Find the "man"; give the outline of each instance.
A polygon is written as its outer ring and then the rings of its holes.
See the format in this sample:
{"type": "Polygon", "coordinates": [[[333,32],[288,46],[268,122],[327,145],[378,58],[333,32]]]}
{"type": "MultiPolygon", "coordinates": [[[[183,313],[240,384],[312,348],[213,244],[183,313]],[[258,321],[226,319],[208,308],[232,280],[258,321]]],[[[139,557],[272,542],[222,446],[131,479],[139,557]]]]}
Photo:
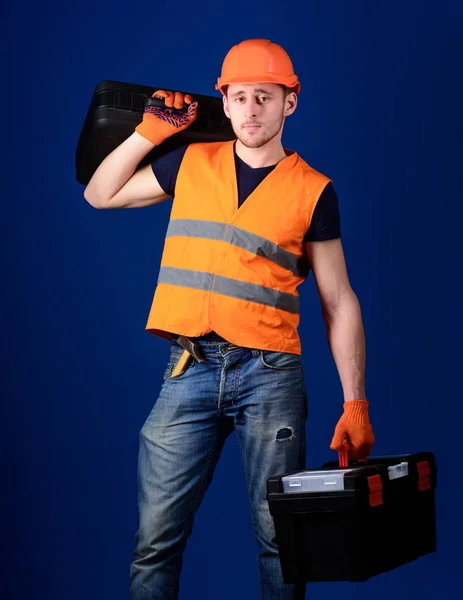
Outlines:
{"type": "Polygon", "coordinates": [[[137,167],[151,149],[195,121],[197,106],[190,96],[160,90],[154,95],[164,99],[165,107],[149,107],[136,131],[101,163],[85,191],[85,199],[96,208],[144,207],[174,197],[157,286],[146,329],[171,341],[171,354],[158,400],[140,432],[139,499],[140,520],[135,558],[131,567],[131,600],[172,600],[178,597],[182,557],[198,507],[211,480],[226,437],[234,430],[242,453],[250,499],[253,528],[259,550],[260,593],[263,600],[286,600],[304,597],[304,588],[283,583],[273,524],[266,499],[266,482],[269,476],[305,468],[306,397],[298,332],[299,310],[297,287],[312,269],[320,296],[330,345],[344,391],[344,412],[336,427],[331,449],[347,448],[351,458],[362,459],[369,455],[374,441],[365,394],[365,344],[359,304],[348,279],[340,238],[337,198],[330,179],[310,167],[295,152],[284,149],[281,142],[284,120],[296,110],[300,85],[289,56],[281,46],[261,39],[247,40],[233,47],[226,56],[216,87],[223,95],[224,112],[230,118],[237,141],[195,144],[174,151],[142,168],[137,167]]]}

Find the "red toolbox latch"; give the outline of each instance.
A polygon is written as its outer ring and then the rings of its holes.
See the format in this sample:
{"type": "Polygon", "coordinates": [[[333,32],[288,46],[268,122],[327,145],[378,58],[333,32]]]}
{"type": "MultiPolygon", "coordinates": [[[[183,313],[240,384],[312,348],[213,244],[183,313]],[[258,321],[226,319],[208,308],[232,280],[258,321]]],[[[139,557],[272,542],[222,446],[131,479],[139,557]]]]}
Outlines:
{"type": "Polygon", "coordinates": [[[370,493],[369,501],[371,507],[375,507],[383,504],[382,490],[383,488],[381,478],[382,477],[378,474],[367,477],[370,493]]]}
{"type": "Polygon", "coordinates": [[[418,485],[420,491],[424,491],[430,489],[431,485],[430,484],[430,470],[428,461],[422,461],[417,463],[417,468],[419,480],[418,485]]]}

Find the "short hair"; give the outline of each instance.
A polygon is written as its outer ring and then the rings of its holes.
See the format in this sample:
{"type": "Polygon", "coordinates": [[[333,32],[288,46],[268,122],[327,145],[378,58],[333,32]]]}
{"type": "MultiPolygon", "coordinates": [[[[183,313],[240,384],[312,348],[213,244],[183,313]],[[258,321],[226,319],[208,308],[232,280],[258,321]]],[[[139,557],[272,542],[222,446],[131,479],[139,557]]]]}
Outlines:
{"type": "Polygon", "coordinates": [[[282,88],[283,92],[283,98],[286,99],[286,97],[291,93],[292,89],[282,84],[277,84],[282,88]]]}

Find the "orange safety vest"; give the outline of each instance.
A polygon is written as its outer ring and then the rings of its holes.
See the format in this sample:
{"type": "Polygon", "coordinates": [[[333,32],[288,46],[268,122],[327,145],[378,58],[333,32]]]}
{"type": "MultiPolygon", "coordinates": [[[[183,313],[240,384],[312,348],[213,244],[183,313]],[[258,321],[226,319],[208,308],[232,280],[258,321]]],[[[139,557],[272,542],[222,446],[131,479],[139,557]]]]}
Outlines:
{"type": "Polygon", "coordinates": [[[177,178],[174,199],[161,262],[158,281],[146,327],[147,332],[169,339],[175,334],[196,337],[213,331],[235,345],[259,349],[301,354],[301,345],[297,329],[299,324],[299,297],[297,288],[307,276],[307,265],[303,239],[309,227],[314,209],[322,191],[330,179],[313,169],[293,151],[285,150],[287,155],[257,187],[239,208],[233,144],[234,140],[225,142],[197,143],[187,147],[177,178]]]}

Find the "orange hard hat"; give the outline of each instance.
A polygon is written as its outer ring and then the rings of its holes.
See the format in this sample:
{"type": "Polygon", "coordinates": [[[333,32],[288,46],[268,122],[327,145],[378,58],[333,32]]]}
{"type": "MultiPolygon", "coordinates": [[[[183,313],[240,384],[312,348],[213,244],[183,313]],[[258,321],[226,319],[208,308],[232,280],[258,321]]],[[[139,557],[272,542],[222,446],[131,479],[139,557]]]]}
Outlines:
{"type": "Polygon", "coordinates": [[[241,42],[230,49],[223,62],[221,75],[218,79],[215,88],[224,94],[223,87],[232,83],[249,83],[270,82],[285,85],[297,94],[300,90],[300,83],[294,72],[292,61],[287,53],[281,46],[266,39],[250,39],[241,42]]]}

